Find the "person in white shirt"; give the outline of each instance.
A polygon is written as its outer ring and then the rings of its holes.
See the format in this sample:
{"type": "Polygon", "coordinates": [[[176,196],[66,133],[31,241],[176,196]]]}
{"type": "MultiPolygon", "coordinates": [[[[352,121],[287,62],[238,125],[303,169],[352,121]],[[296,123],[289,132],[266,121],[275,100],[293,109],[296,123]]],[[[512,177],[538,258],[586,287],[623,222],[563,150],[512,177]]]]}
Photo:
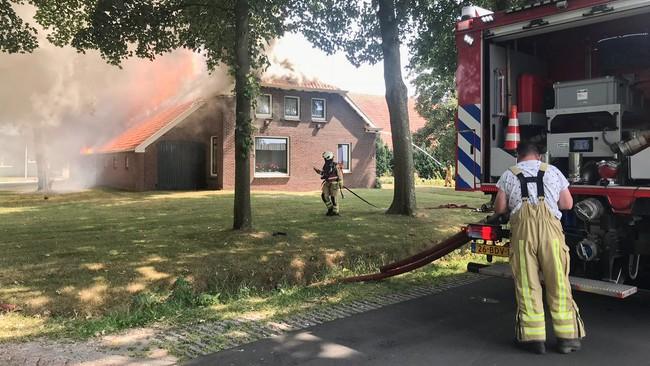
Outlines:
{"type": "Polygon", "coordinates": [[[546,330],[540,271],[546,287],[546,299],[551,312],[554,332],[557,338],[557,348],[560,353],[568,353],[579,350],[581,346],[581,340],[585,335],[584,326],[577,306],[573,300],[568,276],[570,256],[560,220],[562,216],[561,210],[572,209],[573,201],[568,188],[569,184],[566,179],[556,167],[540,161],[540,148],[533,142],[521,142],[517,147],[518,162],[501,176],[497,184],[498,192],[495,201],[495,212],[501,214],[510,213],[511,234],[510,247],[510,262],[515,282],[517,304],[516,327],[516,341],[519,346],[536,353],[545,353],[546,330]]]}

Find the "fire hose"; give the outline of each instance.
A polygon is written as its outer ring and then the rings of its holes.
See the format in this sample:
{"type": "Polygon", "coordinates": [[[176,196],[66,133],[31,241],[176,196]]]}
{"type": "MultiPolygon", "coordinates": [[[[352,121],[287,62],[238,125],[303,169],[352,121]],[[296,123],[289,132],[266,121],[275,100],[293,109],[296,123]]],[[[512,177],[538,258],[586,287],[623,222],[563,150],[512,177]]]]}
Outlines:
{"type": "MultiPolygon", "coordinates": [[[[463,227],[458,233],[429,248],[410,257],[382,266],[379,273],[356,276],[344,278],[336,281],[342,283],[377,281],[411,271],[424,266],[448,254],[467,243],[470,239],[467,233],[467,228],[463,227]]],[[[493,214],[480,222],[483,223],[494,224],[500,222],[501,215],[493,214]]]]}

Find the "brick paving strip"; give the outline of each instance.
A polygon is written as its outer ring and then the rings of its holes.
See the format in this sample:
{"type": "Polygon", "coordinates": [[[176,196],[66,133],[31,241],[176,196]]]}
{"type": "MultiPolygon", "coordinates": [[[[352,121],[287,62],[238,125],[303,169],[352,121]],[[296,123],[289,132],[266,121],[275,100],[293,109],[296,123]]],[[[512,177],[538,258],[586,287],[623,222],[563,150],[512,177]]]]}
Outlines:
{"type": "Polygon", "coordinates": [[[288,332],[298,330],[409,300],[438,293],[484,279],[485,276],[472,273],[464,273],[443,279],[435,284],[414,286],[389,294],[379,294],[360,300],[331,305],[326,305],[316,309],[274,320],[246,319],[231,319],[198,323],[172,328],[147,328],[131,330],[121,334],[108,336],[82,343],[55,343],[51,341],[41,340],[23,343],[5,344],[0,345],[0,365],[32,365],[45,366],[78,365],[171,365],[185,360],[250,343],[261,339],[273,337],[288,332]]]}

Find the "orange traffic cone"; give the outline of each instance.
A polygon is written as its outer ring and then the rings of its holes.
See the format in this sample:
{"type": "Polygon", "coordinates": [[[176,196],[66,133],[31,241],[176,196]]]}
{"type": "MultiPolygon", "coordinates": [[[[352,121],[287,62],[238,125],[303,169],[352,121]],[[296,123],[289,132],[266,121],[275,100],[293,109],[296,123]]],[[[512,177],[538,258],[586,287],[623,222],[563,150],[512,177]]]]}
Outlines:
{"type": "Polygon", "coordinates": [[[517,115],[517,105],[512,105],[510,115],[506,131],[504,149],[509,151],[513,151],[517,149],[518,144],[520,140],[520,133],[518,120],[517,115]]]}

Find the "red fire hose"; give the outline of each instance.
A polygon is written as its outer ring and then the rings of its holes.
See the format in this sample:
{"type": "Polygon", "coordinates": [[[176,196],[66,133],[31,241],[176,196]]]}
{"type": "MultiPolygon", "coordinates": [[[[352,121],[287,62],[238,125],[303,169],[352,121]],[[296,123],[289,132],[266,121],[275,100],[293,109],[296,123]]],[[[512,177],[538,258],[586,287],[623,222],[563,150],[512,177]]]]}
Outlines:
{"type": "MultiPolygon", "coordinates": [[[[426,265],[446,255],[465,244],[471,239],[467,236],[466,227],[463,227],[460,232],[425,250],[410,257],[391,263],[380,268],[380,272],[372,274],[350,277],[341,279],[337,282],[347,283],[356,282],[377,281],[408,272],[426,265]]],[[[499,221],[500,216],[495,214],[482,221],[488,223],[495,223],[499,221]]]]}

